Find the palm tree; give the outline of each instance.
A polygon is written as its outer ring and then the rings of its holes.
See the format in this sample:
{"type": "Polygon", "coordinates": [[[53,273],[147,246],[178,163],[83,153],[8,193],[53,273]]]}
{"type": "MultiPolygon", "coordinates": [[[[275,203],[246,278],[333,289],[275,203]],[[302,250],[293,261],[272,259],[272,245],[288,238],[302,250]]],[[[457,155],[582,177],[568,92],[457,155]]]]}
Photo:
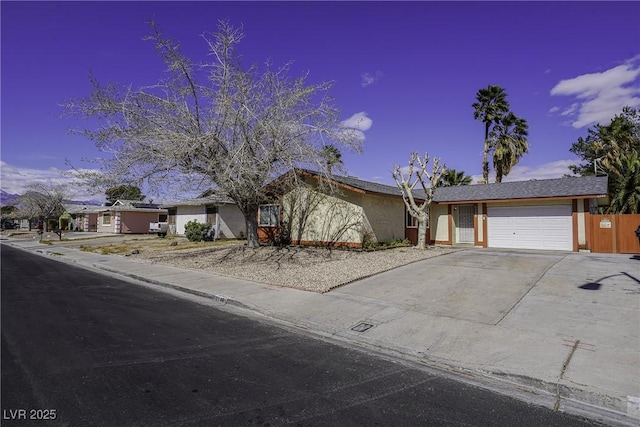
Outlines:
{"type": "Polygon", "coordinates": [[[471,105],[474,109],[474,119],[478,120],[484,123],[485,127],[484,149],[483,156],[483,180],[488,184],[489,172],[489,162],[488,158],[491,147],[490,132],[492,124],[498,123],[503,116],[509,111],[509,104],[506,100],[507,95],[504,88],[496,85],[489,85],[487,88],[479,90],[476,95],[476,102],[471,105]]]}
{"type": "Polygon", "coordinates": [[[515,166],[523,155],[528,152],[528,143],[527,139],[528,133],[528,125],[525,119],[521,118],[510,112],[495,125],[491,134],[493,141],[493,163],[496,174],[496,183],[501,182],[503,177],[509,174],[513,166],[515,166]]]}
{"type": "Polygon", "coordinates": [[[321,156],[325,159],[326,163],[327,171],[330,175],[332,172],[332,168],[337,165],[342,165],[342,157],[341,153],[335,145],[331,144],[323,147],[321,156]]]}
{"type": "Polygon", "coordinates": [[[613,142],[614,148],[603,161],[610,178],[611,203],[607,210],[610,213],[620,213],[635,214],[640,213],[640,158],[638,152],[632,149],[628,153],[620,155],[619,144],[613,142]]]}
{"type": "Polygon", "coordinates": [[[470,185],[472,181],[472,176],[466,175],[464,171],[457,171],[454,169],[447,169],[445,173],[442,175],[441,179],[438,184],[439,187],[450,186],[470,185]]]}

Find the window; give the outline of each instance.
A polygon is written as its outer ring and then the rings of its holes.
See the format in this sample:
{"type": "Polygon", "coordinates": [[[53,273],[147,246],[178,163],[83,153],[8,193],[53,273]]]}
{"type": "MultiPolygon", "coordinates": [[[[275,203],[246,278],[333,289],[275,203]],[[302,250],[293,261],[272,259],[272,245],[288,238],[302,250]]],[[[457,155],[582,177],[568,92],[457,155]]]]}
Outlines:
{"type": "Polygon", "coordinates": [[[259,208],[259,226],[264,227],[276,227],[279,222],[279,205],[261,205],[259,208]]]}
{"type": "Polygon", "coordinates": [[[109,213],[103,213],[102,218],[102,225],[110,225],[111,223],[111,214],[109,213]]]}
{"type": "Polygon", "coordinates": [[[216,224],[217,220],[218,208],[217,206],[206,206],[206,220],[208,224],[216,224]]]}
{"type": "MultiPolygon", "coordinates": [[[[406,228],[418,228],[418,219],[414,217],[410,214],[408,210],[405,210],[406,214],[405,223],[406,228]]],[[[429,217],[427,217],[425,224],[428,229],[429,226],[429,217]]],[[[427,215],[429,212],[429,208],[426,209],[427,215]]]]}
{"type": "Polygon", "coordinates": [[[410,214],[408,210],[406,210],[406,227],[409,228],[417,228],[418,226],[418,220],[410,214]]]}

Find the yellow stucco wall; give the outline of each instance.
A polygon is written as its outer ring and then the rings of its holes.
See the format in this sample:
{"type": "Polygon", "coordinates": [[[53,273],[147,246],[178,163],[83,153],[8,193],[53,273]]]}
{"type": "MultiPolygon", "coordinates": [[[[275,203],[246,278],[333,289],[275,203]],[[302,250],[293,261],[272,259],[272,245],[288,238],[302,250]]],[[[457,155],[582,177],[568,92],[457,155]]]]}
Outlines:
{"type": "Polygon", "coordinates": [[[363,234],[368,231],[362,207],[357,204],[361,202],[358,194],[351,192],[345,192],[340,198],[326,195],[315,192],[311,189],[296,189],[283,197],[283,220],[291,223],[292,233],[292,239],[305,241],[343,243],[361,243],[363,234]],[[299,233],[301,219],[304,215],[304,211],[308,212],[300,235],[299,233]]]}
{"type": "Polygon", "coordinates": [[[404,225],[405,205],[401,198],[371,194],[369,195],[362,195],[361,200],[365,215],[378,242],[391,240],[404,238],[404,225]]]}
{"type": "Polygon", "coordinates": [[[449,241],[448,205],[430,204],[430,231],[432,240],[441,241],[449,241]]]}

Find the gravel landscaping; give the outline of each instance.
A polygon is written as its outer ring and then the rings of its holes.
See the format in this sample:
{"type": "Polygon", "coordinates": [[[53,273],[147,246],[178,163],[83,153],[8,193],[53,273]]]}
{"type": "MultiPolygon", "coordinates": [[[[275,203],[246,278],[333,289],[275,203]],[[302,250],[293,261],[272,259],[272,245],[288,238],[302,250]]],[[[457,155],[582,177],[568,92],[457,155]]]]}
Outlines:
{"type": "Polygon", "coordinates": [[[397,248],[370,252],[306,247],[287,247],[283,248],[265,247],[250,249],[243,245],[235,244],[211,248],[164,252],[154,251],[144,252],[134,255],[136,259],[183,268],[210,271],[217,274],[278,286],[283,286],[323,293],[342,285],[414,262],[449,253],[459,250],[454,248],[433,246],[425,250],[418,250],[411,247],[397,248]]]}

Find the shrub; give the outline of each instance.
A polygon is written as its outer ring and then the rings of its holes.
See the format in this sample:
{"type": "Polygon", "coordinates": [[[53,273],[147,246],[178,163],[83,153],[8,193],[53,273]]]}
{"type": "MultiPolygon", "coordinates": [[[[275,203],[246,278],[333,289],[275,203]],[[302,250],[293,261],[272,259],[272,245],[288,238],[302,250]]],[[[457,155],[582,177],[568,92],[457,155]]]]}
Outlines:
{"type": "Polygon", "coordinates": [[[204,223],[200,223],[196,220],[186,222],[185,229],[185,235],[188,240],[192,242],[196,242],[203,241],[209,239],[209,233],[211,225],[204,223]]]}

